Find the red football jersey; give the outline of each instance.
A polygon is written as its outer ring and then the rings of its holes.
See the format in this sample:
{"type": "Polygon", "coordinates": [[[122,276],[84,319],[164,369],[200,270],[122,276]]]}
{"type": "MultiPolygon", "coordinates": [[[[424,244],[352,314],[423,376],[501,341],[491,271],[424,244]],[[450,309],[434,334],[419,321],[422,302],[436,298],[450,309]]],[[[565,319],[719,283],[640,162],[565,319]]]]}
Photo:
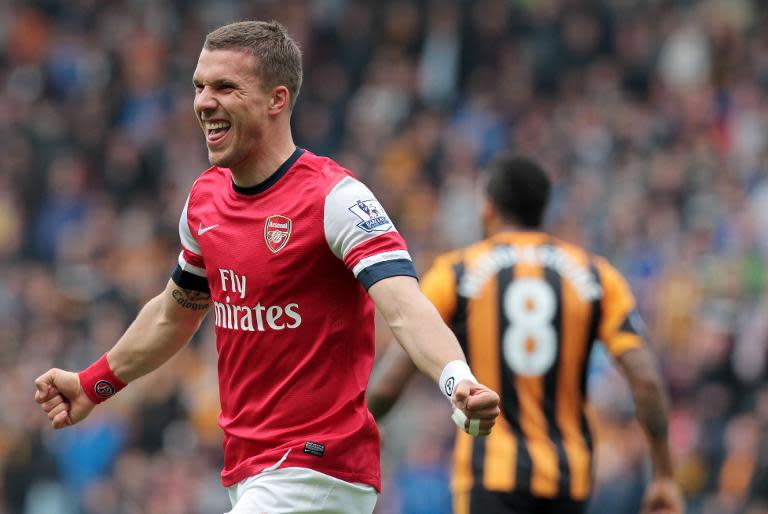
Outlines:
{"type": "Polygon", "coordinates": [[[346,481],[366,483],[380,490],[379,435],[373,419],[366,407],[365,392],[374,358],[374,305],[365,290],[378,280],[397,275],[416,276],[406,245],[373,194],[349,172],[330,159],[299,149],[266,181],[249,189],[233,185],[230,170],[214,166],[202,174],[193,186],[180,220],[181,254],[172,278],[181,287],[211,292],[217,344],[221,411],[219,423],[225,435],[222,483],[228,487],[273,465],[309,467],[346,481]]]}

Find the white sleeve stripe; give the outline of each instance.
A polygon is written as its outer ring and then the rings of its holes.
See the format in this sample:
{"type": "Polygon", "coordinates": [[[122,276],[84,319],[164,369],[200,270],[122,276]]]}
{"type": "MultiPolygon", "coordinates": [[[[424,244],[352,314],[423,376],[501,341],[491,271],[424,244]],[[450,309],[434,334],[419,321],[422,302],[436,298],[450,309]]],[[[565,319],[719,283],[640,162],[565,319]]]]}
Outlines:
{"type": "Polygon", "coordinates": [[[178,261],[179,265],[183,271],[191,273],[202,277],[206,277],[206,273],[205,269],[195,266],[189,263],[185,260],[183,256],[183,252],[179,254],[178,261]]]}
{"type": "Polygon", "coordinates": [[[201,254],[200,248],[197,242],[194,238],[188,224],[188,208],[189,196],[185,203],[185,205],[179,221],[179,232],[182,245],[189,250],[199,255],[201,254]]]}
{"type": "Polygon", "coordinates": [[[372,265],[382,262],[393,260],[398,260],[405,259],[410,261],[412,260],[409,254],[406,250],[396,250],[381,253],[361,259],[353,268],[353,273],[356,278],[360,272],[372,265]]]}

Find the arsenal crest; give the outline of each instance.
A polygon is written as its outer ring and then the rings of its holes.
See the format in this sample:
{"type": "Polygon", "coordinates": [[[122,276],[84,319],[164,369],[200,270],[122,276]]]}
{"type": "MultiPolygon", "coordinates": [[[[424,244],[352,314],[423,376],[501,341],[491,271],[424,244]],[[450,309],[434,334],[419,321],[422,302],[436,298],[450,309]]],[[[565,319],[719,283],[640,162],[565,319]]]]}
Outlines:
{"type": "Polygon", "coordinates": [[[266,218],[264,229],[264,236],[267,246],[271,252],[276,253],[286,245],[290,237],[292,226],[292,222],[290,218],[280,215],[273,215],[266,218]]]}

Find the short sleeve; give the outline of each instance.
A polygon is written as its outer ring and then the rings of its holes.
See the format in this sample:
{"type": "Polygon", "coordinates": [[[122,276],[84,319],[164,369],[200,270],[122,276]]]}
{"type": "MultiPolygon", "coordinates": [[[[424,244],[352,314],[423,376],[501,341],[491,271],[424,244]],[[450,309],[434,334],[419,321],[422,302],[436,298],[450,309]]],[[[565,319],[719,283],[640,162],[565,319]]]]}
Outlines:
{"type": "Polygon", "coordinates": [[[457,301],[456,295],[457,291],[455,273],[453,268],[454,260],[444,256],[440,256],[435,261],[430,269],[426,272],[421,281],[421,289],[423,293],[437,309],[443,319],[447,324],[451,324],[455,313],[457,301]]]}
{"type": "Polygon", "coordinates": [[[635,300],[627,283],[620,273],[603,259],[598,259],[597,266],[603,291],[601,320],[598,330],[598,336],[612,355],[616,357],[631,349],[642,346],[645,338],[645,328],[637,309],[635,300]]]}
{"type": "Polygon", "coordinates": [[[324,230],[326,239],[331,250],[337,258],[341,259],[366,289],[382,279],[394,276],[417,276],[405,242],[374,195],[364,184],[348,176],[338,182],[326,196],[324,207],[324,230]]]}
{"type": "Polygon", "coordinates": [[[179,234],[181,246],[181,251],[178,258],[178,263],[172,275],[173,281],[180,287],[207,293],[210,292],[206,276],[205,266],[199,245],[194,237],[193,233],[189,226],[188,215],[189,201],[188,197],[181,215],[179,223],[179,234]]]}

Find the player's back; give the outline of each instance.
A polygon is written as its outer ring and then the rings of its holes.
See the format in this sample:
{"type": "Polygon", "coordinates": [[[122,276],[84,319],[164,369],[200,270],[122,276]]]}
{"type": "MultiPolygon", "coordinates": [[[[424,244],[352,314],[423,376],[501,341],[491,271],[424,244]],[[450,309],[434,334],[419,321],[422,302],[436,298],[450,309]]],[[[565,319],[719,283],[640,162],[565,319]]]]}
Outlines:
{"type": "Polygon", "coordinates": [[[475,439],[460,432],[457,436],[454,489],[459,493],[469,491],[473,485],[492,491],[529,493],[537,497],[585,500],[590,493],[592,444],[584,412],[588,357],[595,339],[602,339],[612,353],[618,354],[641,343],[630,319],[635,303],[624,280],[605,260],[542,232],[504,232],[465,249],[441,256],[422,282],[423,289],[456,333],[478,380],[502,394],[502,414],[489,437],[475,439]]]}

